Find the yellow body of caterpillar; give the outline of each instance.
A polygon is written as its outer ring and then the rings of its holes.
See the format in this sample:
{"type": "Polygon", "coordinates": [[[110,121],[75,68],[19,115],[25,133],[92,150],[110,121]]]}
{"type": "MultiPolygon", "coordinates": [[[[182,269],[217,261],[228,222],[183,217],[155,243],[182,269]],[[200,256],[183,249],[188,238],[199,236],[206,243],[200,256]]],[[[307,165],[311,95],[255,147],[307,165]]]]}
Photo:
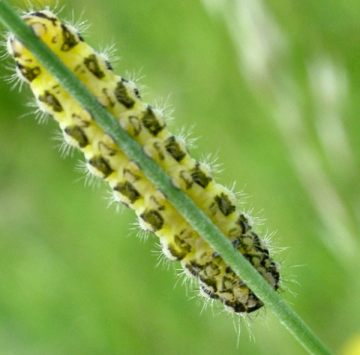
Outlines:
{"type": "MultiPolygon", "coordinates": [[[[144,175],[136,164],[127,158],[113,141],[99,126],[87,111],[80,106],[58,83],[56,79],[45,69],[23,45],[10,34],[8,38],[8,51],[15,58],[18,75],[29,83],[41,110],[52,115],[61,127],[66,142],[80,149],[84,154],[89,171],[93,174],[102,178],[111,186],[115,199],[133,209],[145,229],[152,231],[159,237],[165,255],[172,260],[178,260],[187,273],[198,280],[203,294],[213,299],[219,299],[223,304],[237,313],[251,312],[261,307],[262,303],[244,283],[191,227],[144,175]]],[[[145,152],[161,165],[171,177],[174,184],[187,193],[194,201],[214,222],[232,242],[235,248],[247,258],[275,290],[279,288],[279,273],[276,265],[262,241],[252,229],[246,216],[237,210],[233,193],[215,181],[204,165],[190,156],[184,143],[169,132],[160,112],[142,101],[138,90],[134,84],[115,74],[109,62],[88,45],[73,27],[63,23],[50,11],[44,10],[25,14],[24,19],[34,31],[59,57],[118,120],[123,128],[143,146],[145,152]]]]}

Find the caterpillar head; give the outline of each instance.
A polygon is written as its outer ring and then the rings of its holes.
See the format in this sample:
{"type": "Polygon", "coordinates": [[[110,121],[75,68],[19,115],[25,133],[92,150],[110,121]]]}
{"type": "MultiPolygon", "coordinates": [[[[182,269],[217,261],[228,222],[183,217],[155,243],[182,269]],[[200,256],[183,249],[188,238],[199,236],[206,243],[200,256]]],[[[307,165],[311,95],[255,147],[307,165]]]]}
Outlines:
{"type": "MultiPolygon", "coordinates": [[[[48,10],[27,13],[23,17],[24,21],[31,27],[34,32],[50,49],[56,53],[64,53],[68,52],[84,40],[83,39],[76,29],[69,25],[62,23],[55,14],[48,10]]],[[[7,49],[9,53],[16,61],[16,71],[20,78],[30,83],[38,77],[42,71],[40,66],[37,61],[28,49],[24,47],[22,43],[13,36],[15,35],[9,34],[7,41],[7,49]]]]}

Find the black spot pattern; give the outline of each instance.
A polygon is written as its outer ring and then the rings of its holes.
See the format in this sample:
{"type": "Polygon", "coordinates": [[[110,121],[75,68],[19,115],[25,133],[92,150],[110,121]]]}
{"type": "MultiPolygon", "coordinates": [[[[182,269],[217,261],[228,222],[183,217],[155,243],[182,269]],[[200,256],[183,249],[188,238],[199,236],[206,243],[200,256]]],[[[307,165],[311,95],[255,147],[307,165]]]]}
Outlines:
{"type": "Polygon", "coordinates": [[[41,95],[38,97],[39,101],[40,101],[46,104],[51,107],[54,112],[58,112],[58,113],[63,111],[63,108],[60,102],[56,97],[55,95],[46,90],[45,90],[43,95],[41,95]]]}
{"type": "Polygon", "coordinates": [[[236,223],[240,226],[242,234],[246,234],[251,228],[251,226],[248,219],[245,215],[241,213],[238,218],[236,223]]]}
{"type": "Polygon", "coordinates": [[[130,182],[125,181],[116,185],[114,189],[115,190],[119,192],[123,195],[128,198],[131,203],[133,203],[139,199],[140,198],[140,194],[130,182]]]}
{"type": "Polygon", "coordinates": [[[113,71],[113,68],[111,64],[108,60],[105,60],[105,65],[107,69],[113,71]]]}
{"type": "Polygon", "coordinates": [[[162,131],[165,126],[160,124],[160,123],[153,111],[151,107],[149,106],[147,110],[145,112],[142,117],[142,122],[146,129],[154,136],[156,136],[162,131]]]}
{"type": "Polygon", "coordinates": [[[99,156],[94,156],[89,160],[89,164],[93,166],[94,168],[102,173],[105,178],[110,175],[113,171],[108,162],[103,157],[99,156]]]}
{"type": "Polygon", "coordinates": [[[38,11],[34,12],[33,12],[28,15],[33,16],[40,18],[44,18],[52,22],[53,25],[55,26],[58,20],[56,17],[53,17],[49,16],[46,14],[42,12],[38,11]]]}
{"type": "Polygon", "coordinates": [[[131,98],[128,93],[127,89],[124,84],[125,80],[123,79],[117,83],[117,85],[114,91],[115,96],[118,102],[120,103],[128,109],[133,107],[135,103],[134,99],[131,98]]]}
{"type": "Polygon", "coordinates": [[[101,69],[96,55],[95,54],[91,54],[91,55],[85,58],[83,62],[84,62],[84,64],[87,68],[93,75],[99,79],[103,78],[105,75],[103,71],[101,69]]]}
{"type": "Polygon", "coordinates": [[[221,193],[220,195],[215,196],[215,201],[218,207],[224,216],[227,216],[234,212],[236,208],[231,202],[229,198],[225,193],[221,193]]]}
{"type": "Polygon", "coordinates": [[[225,305],[233,309],[235,313],[239,313],[248,312],[248,311],[244,304],[239,302],[229,301],[228,300],[224,302],[225,305]]]}
{"type": "Polygon", "coordinates": [[[176,260],[181,261],[187,254],[187,252],[178,249],[170,243],[169,243],[167,247],[168,251],[176,260]]]}
{"type": "Polygon", "coordinates": [[[64,129],[65,133],[71,137],[78,142],[80,148],[82,148],[86,147],[89,143],[88,139],[84,132],[79,126],[73,125],[71,126],[69,126],[64,129]]]}
{"type": "Polygon", "coordinates": [[[151,225],[153,231],[155,232],[159,230],[163,227],[164,223],[164,219],[163,218],[159,212],[155,210],[147,210],[141,214],[140,217],[147,223],[151,225]]]}
{"type": "Polygon", "coordinates": [[[185,240],[184,240],[182,236],[176,235],[175,234],[174,241],[178,248],[182,249],[183,250],[187,253],[189,253],[191,250],[192,249],[190,244],[185,240]]]}
{"type": "Polygon", "coordinates": [[[195,167],[191,170],[191,175],[194,182],[195,183],[204,188],[206,188],[209,183],[211,182],[212,178],[208,176],[201,170],[200,165],[198,162],[195,167]]]}
{"type": "Polygon", "coordinates": [[[79,42],[75,35],[71,33],[69,29],[63,24],[61,24],[62,34],[63,38],[63,42],[60,50],[66,52],[70,50],[79,43],[79,42]]]}
{"type": "Polygon", "coordinates": [[[134,91],[135,96],[139,99],[141,99],[141,96],[140,92],[138,88],[135,88],[134,91]]]}
{"type": "Polygon", "coordinates": [[[32,82],[35,78],[39,76],[41,72],[41,70],[39,66],[36,66],[32,68],[28,66],[25,66],[19,63],[16,63],[16,64],[20,71],[23,77],[27,79],[30,82],[32,82]]]}
{"type": "Polygon", "coordinates": [[[168,153],[178,162],[181,162],[182,160],[186,155],[187,154],[183,151],[181,149],[179,144],[174,136],[170,136],[165,142],[165,148],[168,153]]]}

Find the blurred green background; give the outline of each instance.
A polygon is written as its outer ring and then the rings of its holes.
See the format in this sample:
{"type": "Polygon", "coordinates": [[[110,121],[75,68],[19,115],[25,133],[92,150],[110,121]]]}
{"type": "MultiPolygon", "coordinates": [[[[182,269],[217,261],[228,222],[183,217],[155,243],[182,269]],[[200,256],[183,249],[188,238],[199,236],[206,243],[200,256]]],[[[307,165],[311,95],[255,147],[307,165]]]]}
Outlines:
{"type": "MultiPolygon", "coordinates": [[[[121,60],[114,66],[119,73],[135,73],[146,87],[145,98],[148,102],[165,102],[175,109],[174,131],[194,125],[193,136],[199,138],[194,155],[199,157],[216,152],[223,169],[218,180],[229,186],[236,180],[238,189],[246,192],[245,209],[266,220],[258,229],[264,234],[274,232],[273,245],[288,248],[277,256],[284,276],[282,295],[327,344],[338,354],[360,354],[360,298],[359,265],[360,186],[359,179],[360,144],[360,56],[360,3],[355,0],[341,1],[239,0],[169,1],[65,0],[62,16],[77,19],[80,15],[92,25],[85,38],[98,49],[114,42],[121,60]]],[[[217,307],[201,311],[204,303],[191,288],[183,286],[176,275],[176,265],[156,267],[158,245],[153,235],[145,242],[138,240],[132,211],[115,212],[115,208],[107,208],[106,188],[87,188],[75,167],[81,156],[61,159],[54,139],[56,126],[52,121],[45,125],[36,125],[31,111],[26,105],[31,96],[27,89],[19,93],[6,82],[9,72],[3,67],[13,62],[3,59],[1,63],[0,108],[0,354],[305,354],[267,308],[242,323],[238,347],[236,326],[238,320],[217,307]]],[[[14,5],[24,8],[24,1],[12,1],[14,5]]]]}

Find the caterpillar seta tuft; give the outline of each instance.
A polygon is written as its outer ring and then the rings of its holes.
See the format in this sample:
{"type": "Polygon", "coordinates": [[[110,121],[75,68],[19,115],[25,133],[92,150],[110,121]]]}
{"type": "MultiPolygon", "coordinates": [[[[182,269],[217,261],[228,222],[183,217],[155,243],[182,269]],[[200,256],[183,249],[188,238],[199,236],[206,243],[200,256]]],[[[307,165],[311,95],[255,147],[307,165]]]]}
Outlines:
{"type": "MultiPolygon", "coordinates": [[[[218,300],[234,313],[250,313],[262,307],[263,303],[257,297],[223,260],[192,228],[167,200],[165,196],[148,180],[139,167],[124,154],[114,142],[99,126],[89,112],[85,109],[62,88],[57,81],[13,35],[8,34],[7,49],[16,62],[16,72],[19,78],[30,86],[40,111],[51,115],[59,124],[66,144],[82,151],[88,172],[106,181],[110,186],[114,199],[134,210],[142,228],[156,234],[160,241],[164,255],[171,260],[179,261],[186,274],[198,281],[201,293],[209,298],[218,300]]],[[[116,117],[121,126],[142,146],[146,154],[156,161],[172,179],[173,184],[185,192],[211,219],[229,239],[236,250],[244,255],[263,277],[276,291],[279,287],[280,277],[277,264],[273,261],[264,242],[254,230],[246,214],[238,210],[235,194],[215,181],[207,164],[193,159],[183,138],[172,134],[168,129],[162,112],[142,100],[140,91],[134,82],[115,74],[110,62],[86,43],[76,28],[62,21],[52,12],[47,9],[40,11],[32,11],[24,15],[23,19],[42,40],[87,87],[103,106],[116,117]]]]}

